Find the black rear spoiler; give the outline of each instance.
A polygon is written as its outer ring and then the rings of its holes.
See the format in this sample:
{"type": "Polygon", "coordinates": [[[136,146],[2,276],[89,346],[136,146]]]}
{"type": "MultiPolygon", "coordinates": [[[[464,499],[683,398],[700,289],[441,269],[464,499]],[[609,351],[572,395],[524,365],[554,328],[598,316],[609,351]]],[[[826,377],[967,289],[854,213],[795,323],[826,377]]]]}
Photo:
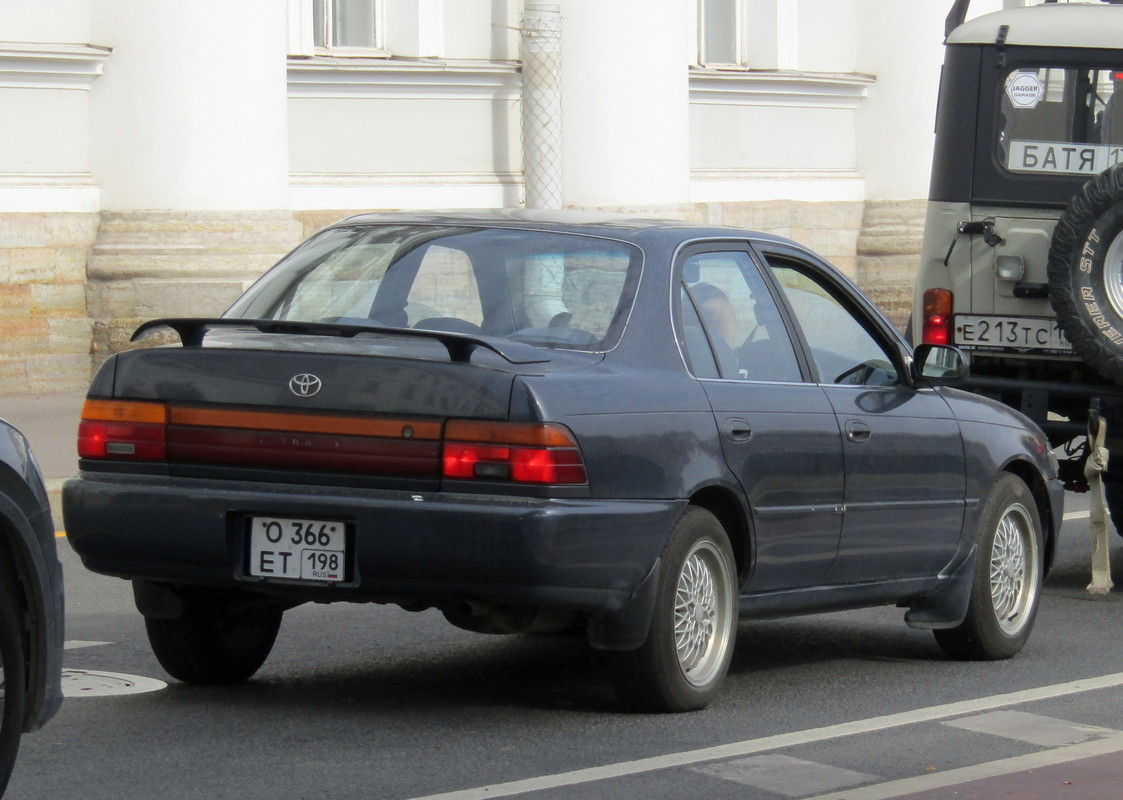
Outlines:
{"type": "Polygon", "coordinates": [[[161,318],[142,323],[132,334],[131,341],[136,342],[146,338],[154,329],[169,328],[177,333],[184,347],[200,347],[209,329],[218,328],[251,328],[263,333],[274,334],[297,334],[351,338],[364,333],[384,334],[390,336],[435,339],[445,346],[453,363],[468,363],[473,350],[480,348],[492,351],[511,364],[543,363],[552,360],[542,350],[532,345],[497,338],[439,331],[352,324],[231,318],[161,318]]]}

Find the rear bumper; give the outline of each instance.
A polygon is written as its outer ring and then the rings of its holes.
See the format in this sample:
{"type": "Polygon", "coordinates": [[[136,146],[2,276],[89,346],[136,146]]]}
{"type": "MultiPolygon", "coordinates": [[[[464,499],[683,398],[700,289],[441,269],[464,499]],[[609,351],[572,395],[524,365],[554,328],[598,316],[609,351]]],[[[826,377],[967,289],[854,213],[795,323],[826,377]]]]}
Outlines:
{"type": "Polygon", "coordinates": [[[236,588],[293,601],[365,601],[440,604],[466,598],[506,604],[557,606],[595,614],[622,611],[655,565],[685,501],[550,499],[467,494],[429,493],[105,474],[85,472],[64,485],[63,509],[68,539],[87,567],[102,574],[171,584],[236,588]],[[267,581],[246,575],[248,520],[251,515],[345,520],[353,531],[353,571],[346,582],[332,584],[267,581]]]}

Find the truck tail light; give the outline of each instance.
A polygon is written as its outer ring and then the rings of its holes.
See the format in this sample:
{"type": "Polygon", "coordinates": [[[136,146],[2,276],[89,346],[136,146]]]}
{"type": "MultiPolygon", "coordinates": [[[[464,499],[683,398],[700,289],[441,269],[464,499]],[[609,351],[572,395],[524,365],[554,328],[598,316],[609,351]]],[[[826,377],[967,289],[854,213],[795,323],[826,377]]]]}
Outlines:
{"type": "Polygon", "coordinates": [[[451,479],[496,481],[529,484],[583,484],[588,482],[583,460],[575,438],[566,427],[553,423],[504,423],[452,420],[445,427],[442,472],[443,477],[451,479]]]}
{"type": "Polygon", "coordinates": [[[168,415],[166,406],[161,403],[87,399],[83,407],[78,436],[78,453],[81,458],[156,461],[166,460],[167,425],[168,415]]]}
{"type": "Polygon", "coordinates": [[[946,345],[952,342],[951,330],[952,326],[952,294],[950,290],[937,288],[926,290],[923,296],[923,320],[922,343],[946,345]]]}

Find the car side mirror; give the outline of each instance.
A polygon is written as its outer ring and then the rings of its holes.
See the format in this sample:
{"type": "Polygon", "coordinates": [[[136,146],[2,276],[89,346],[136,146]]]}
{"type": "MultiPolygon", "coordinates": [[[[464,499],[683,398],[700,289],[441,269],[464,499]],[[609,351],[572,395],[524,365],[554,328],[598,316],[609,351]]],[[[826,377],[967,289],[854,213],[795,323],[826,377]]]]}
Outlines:
{"type": "Polygon", "coordinates": [[[912,366],[913,377],[916,382],[931,385],[952,385],[960,383],[968,377],[969,365],[966,355],[959,349],[951,346],[931,344],[921,344],[915,348],[912,366]]]}

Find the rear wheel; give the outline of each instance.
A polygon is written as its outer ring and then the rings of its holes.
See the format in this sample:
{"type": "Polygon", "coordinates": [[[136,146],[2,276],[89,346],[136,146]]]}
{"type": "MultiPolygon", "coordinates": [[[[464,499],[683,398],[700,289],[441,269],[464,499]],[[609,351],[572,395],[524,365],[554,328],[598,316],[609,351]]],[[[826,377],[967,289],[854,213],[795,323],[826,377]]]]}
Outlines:
{"type": "Polygon", "coordinates": [[[269,607],[255,607],[229,600],[192,596],[185,600],[186,608],[183,616],[173,619],[145,617],[148,638],[154,653],[162,666],[172,677],[188,683],[215,684],[237,683],[248,679],[263,665],[275,641],[283,614],[282,610],[269,607]]]}
{"type": "Polygon", "coordinates": [[[18,607],[11,587],[0,576],[0,795],[4,792],[15,762],[21,737],[26,696],[26,665],[21,642],[18,607]]]}
{"type": "Polygon", "coordinates": [[[1028,639],[1036,617],[1042,580],[1043,548],[1042,526],[1033,496],[1024,482],[1012,474],[1003,474],[995,483],[983,511],[974,580],[968,612],[963,622],[955,628],[934,631],[937,642],[949,655],[968,660],[993,660],[1009,658],[1018,653],[1028,639]]]}
{"type": "Polygon", "coordinates": [[[711,702],[727,672],[732,653],[738,612],[735,562],[726,532],[718,520],[705,509],[689,508],[678,522],[663,555],[654,613],[645,643],[635,651],[614,654],[613,681],[618,694],[636,710],[674,712],[702,709],[711,702]]]}

